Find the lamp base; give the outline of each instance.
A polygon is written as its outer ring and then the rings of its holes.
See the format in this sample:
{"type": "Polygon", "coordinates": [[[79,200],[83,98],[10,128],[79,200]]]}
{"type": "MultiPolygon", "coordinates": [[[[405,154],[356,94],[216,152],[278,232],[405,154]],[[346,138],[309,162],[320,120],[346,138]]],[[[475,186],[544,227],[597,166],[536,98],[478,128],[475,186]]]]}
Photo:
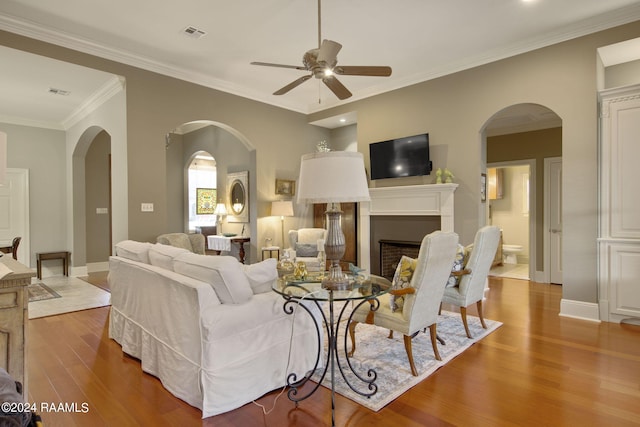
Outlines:
{"type": "Polygon", "coordinates": [[[335,291],[336,290],[351,290],[351,284],[347,276],[343,273],[338,261],[332,261],[332,264],[329,269],[328,275],[322,281],[321,285],[323,289],[335,291]]]}

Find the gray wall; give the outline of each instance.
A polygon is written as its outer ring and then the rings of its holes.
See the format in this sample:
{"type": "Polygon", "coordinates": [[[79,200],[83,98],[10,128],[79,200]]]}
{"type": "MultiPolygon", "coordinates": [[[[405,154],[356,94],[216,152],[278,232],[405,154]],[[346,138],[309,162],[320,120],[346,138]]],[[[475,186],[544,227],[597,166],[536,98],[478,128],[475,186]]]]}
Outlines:
{"type": "Polygon", "coordinates": [[[65,135],[63,131],[0,123],[0,130],[7,133],[7,166],[11,168],[21,168],[29,170],[29,182],[30,186],[29,203],[30,246],[31,252],[29,260],[19,260],[25,264],[35,267],[35,253],[53,251],[70,250],[65,239],[67,229],[66,218],[66,176],[65,135]]]}
{"type": "Polygon", "coordinates": [[[86,234],[87,238],[86,247],[86,263],[106,262],[111,253],[110,238],[110,214],[97,213],[97,208],[106,208],[110,210],[110,187],[109,183],[110,155],[110,136],[102,130],[96,137],[91,144],[85,158],[85,164],[86,178],[85,182],[86,234]]]}
{"type": "Polygon", "coordinates": [[[630,62],[612,66],[606,68],[605,81],[605,88],[613,88],[640,83],[640,60],[630,62]]]}

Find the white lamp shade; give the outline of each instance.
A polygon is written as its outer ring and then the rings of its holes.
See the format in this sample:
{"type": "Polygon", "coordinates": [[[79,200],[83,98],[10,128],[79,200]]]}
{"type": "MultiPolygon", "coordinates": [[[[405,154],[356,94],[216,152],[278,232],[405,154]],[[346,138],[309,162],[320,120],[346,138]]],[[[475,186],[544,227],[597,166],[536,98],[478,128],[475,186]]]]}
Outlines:
{"type": "Polygon", "coordinates": [[[226,207],[224,203],[218,203],[214,211],[214,214],[220,216],[227,215],[228,213],[226,209],[226,207]]]}
{"type": "Polygon", "coordinates": [[[293,205],[291,201],[273,201],[271,207],[271,216],[293,216],[294,214],[293,209],[293,205]]]}
{"type": "Polygon", "coordinates": [[[358,202],[371,200],[370,198],[362,154],[358,152],[334,151],[307,154],[302,156],[298,184],[298,203],[358,202]]]}

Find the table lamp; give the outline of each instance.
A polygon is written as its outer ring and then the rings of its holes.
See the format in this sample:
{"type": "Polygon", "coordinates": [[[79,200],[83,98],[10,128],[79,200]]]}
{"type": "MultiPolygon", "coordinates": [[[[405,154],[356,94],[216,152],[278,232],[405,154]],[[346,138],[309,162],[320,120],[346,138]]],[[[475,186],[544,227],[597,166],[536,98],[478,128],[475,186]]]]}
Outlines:
{"type": "Polygon", "coordinates": [[[342,212],[339,206],[339,202],[358,202],[370,200],[368,187],[362,154],[358,152],[333,151],[307,154],[302,156],[298,183],[298,203],[327,203],[327,234],[325,242],[325,251],[327,260],[331,262],[328,274],[322,283],[323,288],[333,290],[348,289],[349,285],[348,279],[343,273],[339,263],[345,252],[345,238],[340,225],[342,212]]]}
{"type": "Polygon", "coordinates": [[[223,217],[227,215],[228,213],[226,209],[226,207],[224,203],[218,203],[215,208],[214,211],[215,216],[216,214],[217,224],[217,233],[218,235],[222,235],[221,224],[222,226],[223,217]]]}
{"type": "Polygon", "coordinates": [[[286,248],[285,247],[284,218],[286,216],[293,216],[294,214],[292,201],[273,201],[271,207],[271,216],[280,216],[281,220],[282,242],[282,249],[286,248]]]}

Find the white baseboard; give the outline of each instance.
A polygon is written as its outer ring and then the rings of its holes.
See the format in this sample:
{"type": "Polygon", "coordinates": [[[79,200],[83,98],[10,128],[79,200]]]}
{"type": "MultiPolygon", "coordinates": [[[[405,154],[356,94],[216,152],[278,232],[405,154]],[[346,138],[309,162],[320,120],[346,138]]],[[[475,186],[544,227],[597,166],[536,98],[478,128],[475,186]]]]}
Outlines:
{"type": "Polygon", "coordinates": [[[580,301],[561,299],[560,310],[560,316],[596,322],[601,322],[599,314],[599,307],[597,303],[591,303],[580,301]]]}

